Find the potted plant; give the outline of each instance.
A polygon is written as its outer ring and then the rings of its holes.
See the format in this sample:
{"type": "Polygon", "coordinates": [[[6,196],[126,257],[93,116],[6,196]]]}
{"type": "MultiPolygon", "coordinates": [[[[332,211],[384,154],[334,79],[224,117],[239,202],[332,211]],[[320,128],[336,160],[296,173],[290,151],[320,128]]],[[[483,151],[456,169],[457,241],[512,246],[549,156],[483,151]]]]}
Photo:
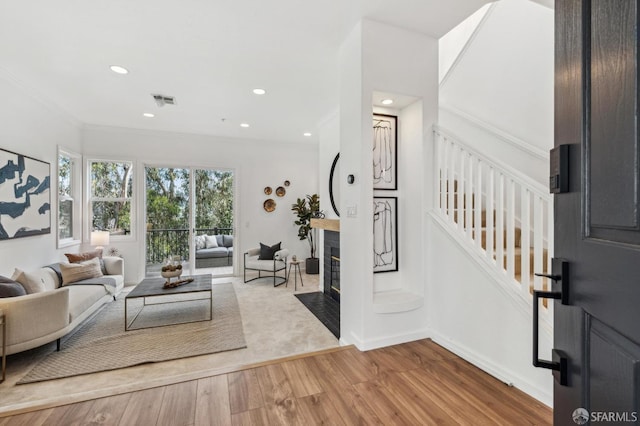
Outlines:
{"type": "Polygon", "coordinates": [[[306,273],[311,274],[319,274],[319,260],[316,256],[316,239],[316,230],[311,227],[311,219],[324,217],[324,215],[320,210],[319,196],[316,194],[311,195],[307,195],[306,198],[298,198],[295,204],[293,204],[291,210],[298,216],[294,223],[298,226],[298,237],[302,240],[307,240],[310,247],[311,257],[306,259],[305,264],[306,273]]]}

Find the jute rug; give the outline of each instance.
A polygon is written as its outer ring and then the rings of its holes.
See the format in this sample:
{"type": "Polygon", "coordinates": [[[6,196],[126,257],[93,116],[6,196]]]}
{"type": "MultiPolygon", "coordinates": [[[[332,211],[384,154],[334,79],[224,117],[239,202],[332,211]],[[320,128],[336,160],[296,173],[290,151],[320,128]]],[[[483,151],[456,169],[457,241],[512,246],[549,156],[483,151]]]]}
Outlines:
{"type": "MultiPolygon", "coordinates": [[[[209,317],[209,305],[207,300],[146,305],[132,326],[133,330],[124,332],[124,294],[120,295],[116,301],[109,303],[95,315],[62,340],[62,350],[48,355],[17,383],[23,384],[123,368],[137,365],[238,349],[246,347],[239,308],[235,292],[232,283],[213,284],[213,320],[149,328],[140,328],[145,326],[176,322],[198,321],[209,317]]],[[[129,301],[130,319],[141,307],[141,301],[136,305],[129,301]]],[[[171,301],[170,297],[163,300],[171,301]]]]}

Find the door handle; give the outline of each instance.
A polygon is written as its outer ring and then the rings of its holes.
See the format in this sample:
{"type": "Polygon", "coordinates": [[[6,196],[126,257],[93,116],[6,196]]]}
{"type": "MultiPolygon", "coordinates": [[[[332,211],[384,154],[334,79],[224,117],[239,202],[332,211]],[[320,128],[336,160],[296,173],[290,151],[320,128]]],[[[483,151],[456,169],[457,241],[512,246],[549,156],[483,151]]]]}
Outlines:
{"type": "Polygon", "coordinates": [[[560,291],[554,291],[534,290],[533,295],[533,363],[534,367],[552,369],[554,376],[559,383],[564,386],[568,385],[568,360],[560,350],[552,349],[552,361],[539,359],[539,299],[543,298],[547,299],[560,300],[563,305],[568,305],[568,263],[559,259],[554,258],[552,261],[552,271],[560,273],[545,274],[537,273],[534,275],[545,277],[554,281],[554,288],[560,282],[561,286],[560,291]]]}
{"type": "Polygon", "coordinates": [[[536,276],[545,277],[550,279],[554,281],[558,281],[561,280],[562,277],[559,275],[548,274],[540,273],[535,273],[534,275],[536,276]]]}

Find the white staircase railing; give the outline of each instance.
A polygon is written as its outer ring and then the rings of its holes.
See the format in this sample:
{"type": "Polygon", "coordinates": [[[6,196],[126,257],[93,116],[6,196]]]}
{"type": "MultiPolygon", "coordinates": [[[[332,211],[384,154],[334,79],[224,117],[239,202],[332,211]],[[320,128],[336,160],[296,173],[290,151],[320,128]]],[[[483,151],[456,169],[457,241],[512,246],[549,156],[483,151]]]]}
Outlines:
{"type": "Polygon", "coordinates": [[[538,276],[534,276],[534,272],[549,273],[553,249],[553,203],[547,188],[511,167],[490,159],[466,145],[445,129],[436,126],[434,130],[436,150],[436,181],[439,186],[435,203],[437,214],[449,225],[450,230],[465,240],[473,249],[507,285],[518,286],[521,294],[529,300],[533,290],[550,289],[547,280],[538,276]]]}

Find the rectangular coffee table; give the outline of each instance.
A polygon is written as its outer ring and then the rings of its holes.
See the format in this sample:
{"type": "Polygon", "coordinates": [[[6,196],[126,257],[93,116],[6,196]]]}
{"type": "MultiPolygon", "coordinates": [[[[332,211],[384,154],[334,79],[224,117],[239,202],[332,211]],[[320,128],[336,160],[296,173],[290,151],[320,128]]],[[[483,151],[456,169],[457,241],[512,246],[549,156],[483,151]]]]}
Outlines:
{"type": "MultiPolygon", "coordinates": [[[[212,274],[201,274],[203,275],[184,276],[179,279],[194,278],[194,281],[177,287],[164,289],[163,286],[166,280],[161,277],[145,278],[131,291],[125,296],[125,331],[129,331],[133,323],[147,304],[147,299],[175,295],[180,295],[192,293],[208,293],[208,297],[210,308],[208,321],[212,320],[213,315],[212,298],[212,274]],[[138,298],[143,298],[143,306],[129,322],[128,313],[128,301],[138,298]]],[[[206,297],[196,297],[189,299],[182,299],[175,301],[151,303],[154,305],[166,303],[180,303],[206,299],[206,297]]],[[[168,324],[161,324],[156,326],[162,326],[198,321],[186,321],[168,324]]],[[[145,328],[156,327],[151,326],[145,328]]]]}

